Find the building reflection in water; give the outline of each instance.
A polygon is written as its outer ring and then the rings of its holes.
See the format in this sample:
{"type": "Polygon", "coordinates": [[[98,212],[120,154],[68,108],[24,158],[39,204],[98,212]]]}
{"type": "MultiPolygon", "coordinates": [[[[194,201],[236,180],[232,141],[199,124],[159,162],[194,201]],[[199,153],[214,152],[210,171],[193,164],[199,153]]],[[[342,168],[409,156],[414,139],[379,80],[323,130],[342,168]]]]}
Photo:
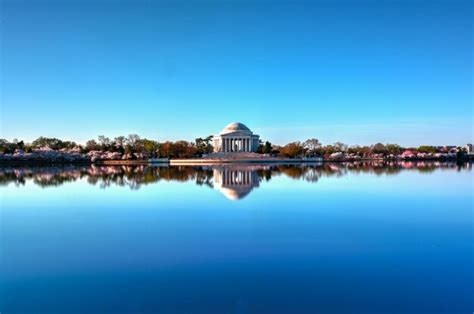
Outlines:
{"type": "Polygon", "coordinates": [[[213,169],[214,183],[214,188],[219,190],[223,194],[230,200],[240,200],[246,196],[255,188],[259,186],[259,177],[256,171],[251,167],[245,166],[247,167],[217,167],[213,169]]]}
{"type": "Polygon", "coordinates": [[[342,177],[350,173],[365,173],[377,175],[395,175],[403,171],[416,171],[427,173],[440,169],[458,171],[472,171],[472,162],[462,163],[436,161],[408,162],[386,161],[379,161],[375,162],[362,162],[303,164],[232,164],[212,166],[113,166],[97,165],[66,165],[26,166],[0,165],[0,187],[12,184],[19,186],[25,185],[28,181],[43,188],[54,187],[78,181],[83,181],[101,188],[107,188],[113,185],[127,187],[135,191],[145,185],[171,181],[178,182],[186,182],[193,181],[200,186],[207,186],[218,190],[231,200],[239,200],[245,197],[263,182],[269,181],[278,176],[285,176],[294,180],[304,180],[311,183],[317,183],[321,178],[330,177],[342,177]]]}

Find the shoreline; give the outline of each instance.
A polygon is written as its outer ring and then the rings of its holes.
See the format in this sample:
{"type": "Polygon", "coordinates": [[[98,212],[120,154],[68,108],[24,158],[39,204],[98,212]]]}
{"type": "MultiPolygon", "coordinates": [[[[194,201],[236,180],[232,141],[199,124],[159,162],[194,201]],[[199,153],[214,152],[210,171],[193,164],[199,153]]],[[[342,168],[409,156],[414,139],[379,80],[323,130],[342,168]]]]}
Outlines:
{"type": "Polygon", "coordinates": [[[152,166],[156,165],[179,166],[207,165],[236,164],[310,164],[352,162],[366,162],[375,161],[379,162],[383,161],[390,162],[418,162],[422,161],[431,162],[439,161],[444,162],[472,162],[474,158],[456,159],[446,159],[448,158],[438,159],[434,158],[426,159],[419,158],[415,159],[396,159],[378,158],[346,159],[333,160],[316,158],[312,159],[292,159],[288,158],[282,159],[266,158],[260,159],[220,159],[216,160],[210,159],[175,159],[155,161],[143,160],[114,160],[86,161],[46,161],[42,160],[38,161],[30,160],[0,160],[0,166],[20,166],[29,165],[33,166],[50,165],[96,165],[119,166],[152,166]]]}
{"type": "Polygon", "coordinates": [[[291,163],[322,163],[323,159],[316,158],[306,159],[295,159],[283,158],[279,159],[275,158],[257,158],[227,159],[210,159],[202,158],[200,159],[171,159],[169,162],[170,165],[208,165],[231,164],[260,164],[291,163]]]}

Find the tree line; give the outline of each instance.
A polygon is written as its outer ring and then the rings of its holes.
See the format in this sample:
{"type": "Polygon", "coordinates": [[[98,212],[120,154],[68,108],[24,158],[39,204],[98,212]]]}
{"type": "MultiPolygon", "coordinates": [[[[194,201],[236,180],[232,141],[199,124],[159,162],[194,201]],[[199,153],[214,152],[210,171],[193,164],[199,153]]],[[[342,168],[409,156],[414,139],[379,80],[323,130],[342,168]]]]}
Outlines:
{"type": "Polygon", "coordinates": [[[190,142],[182,140],[173,142],[172,141],[160,142],[146,138],[142,138],[136,134],[131,134],[127,136],[119,136],[112,139],[101,134],[97,139],[88,140],[85,145],[81,145],[72,141],[65,141],[56,138],[40,137],[30,143],[26,143],[22,140],[14,139],[11,143],[5,139],[0,139],[0,152],[7,154],[12,154],[19,151],[30,152],[35,149],[47,148],[54,150],[69,150],[74,149],[78,150],[82,153],[87,153],[92,151],[115,152],[122,154],[141,154],[151,158],[183,158],[196,157],[211,153],[213,151],[212,140],[212,136],[201,138],[197,138],[194,142],[190,142]]]}
{"type": "MultiPolygon", "coordinates": [[[[117,152],[123,154],[141,154],[150,158],[184,158],[199,157],[213,152],[212,137],[196,138],[194,142],[184,141],[185,140],[160,142],[142,137],[136,134],[131,134],[127,136],[118,136],[112,139],[103,135],[97,136],[99,138],[88,140],[84,146],[71,141],[65,141],[56,138],[40,137],[29,143],[16,139],[11,142],[0,138],[0,152],[12,154],[20,150],[25,152],[29,152],[34,149],[47,147],[53,150],[66,150],[75,149],[85,154],[91,151],[117,152]]],[[[281,146],[275,145],[268,141],[261,141],[256,153],[290,158],[324,156],[336,153],[354,154],[363,157],[369,157],[376,153],[384,156],[401,154],[404,150],[409,149],[415,152],[426,153],[433,153],[440,152],[441,148],[427,145],[409,148],[404,148],[397,144],[385,144],[379,143],[368,146],[349,146],[340,142],[328,145],[322,145],[318,139],[312,138],[302,142],[298,141],[289,143],[281,146]]]]}

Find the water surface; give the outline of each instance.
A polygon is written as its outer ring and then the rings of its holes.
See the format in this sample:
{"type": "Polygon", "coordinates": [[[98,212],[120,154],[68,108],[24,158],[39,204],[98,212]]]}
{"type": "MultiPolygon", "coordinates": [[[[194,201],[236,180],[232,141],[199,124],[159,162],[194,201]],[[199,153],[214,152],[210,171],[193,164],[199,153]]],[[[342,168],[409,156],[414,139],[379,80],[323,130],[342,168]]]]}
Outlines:
{"type": "Polygon", "coordinates": [[[1,219],[1,243],[0,312],[5,313],[25,312],[92,313],[396,313],[473,313],[473,174],[471,164],[439,163],[364,163],[326,164],[306,165],[242,165],[211,167],[132,167],[82,166],[0,167],[1,219]]]}

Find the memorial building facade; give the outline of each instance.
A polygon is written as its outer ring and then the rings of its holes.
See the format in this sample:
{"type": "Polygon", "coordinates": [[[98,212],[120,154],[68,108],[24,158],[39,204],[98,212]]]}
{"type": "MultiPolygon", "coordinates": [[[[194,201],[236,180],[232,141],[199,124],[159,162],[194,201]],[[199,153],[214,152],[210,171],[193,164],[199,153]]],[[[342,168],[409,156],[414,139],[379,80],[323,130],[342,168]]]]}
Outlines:
{"type": "Polygon", "coordinates": [[[247,152],[256,152],[259,145],[259,135],[255,135],[248,127],[243,124],[238,122],[234,122],[226,126],[219,134],[214,136],[214,151],[217,153],[247,152]]]}

